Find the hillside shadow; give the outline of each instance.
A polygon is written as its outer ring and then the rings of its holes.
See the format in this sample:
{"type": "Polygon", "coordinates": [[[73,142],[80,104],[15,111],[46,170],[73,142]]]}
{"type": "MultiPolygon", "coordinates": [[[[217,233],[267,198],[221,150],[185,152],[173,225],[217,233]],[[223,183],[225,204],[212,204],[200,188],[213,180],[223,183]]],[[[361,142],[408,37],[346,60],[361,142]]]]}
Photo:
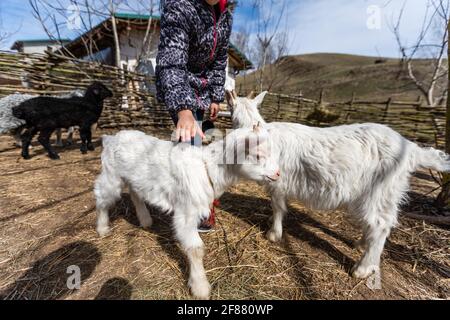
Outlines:
{"type": "Polygon", "coordinates": [[[82,241],[78,241],[59,248],[43,258],[35,262],[32,267],[11,285],[0,293],[0,300],[48,300],[61,299],[65,298],[77,290],[68,288],[68,283],[71,283],[69,277],[75,274],[67,269],[72,266],[79,266],[80,274],[80,286],[91,276],[101,259],[101,254],[95,246],[87,242],[82,241]]]}

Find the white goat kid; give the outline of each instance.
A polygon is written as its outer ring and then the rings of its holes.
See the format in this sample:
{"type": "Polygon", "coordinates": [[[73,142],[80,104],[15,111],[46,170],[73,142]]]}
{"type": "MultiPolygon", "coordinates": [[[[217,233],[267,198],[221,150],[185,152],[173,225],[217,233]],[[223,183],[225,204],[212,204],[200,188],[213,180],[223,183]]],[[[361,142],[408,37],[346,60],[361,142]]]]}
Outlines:
{"type": "Polygon", "coordinates": [[[188,258],[190,267],[189,284],[192,294],[196,297],[205,299],[209,297],[210,287],[206,277],[202,259],[204,254],[203,244],[196,227],[209,213],[214,199],[218,199],[228,187],[236,183],[242,178],[260,182],[278,180],[279,173],[277,161],[270,156],[270,142],[268,132],[257,127],[253,131],[249,129],[239,129],[226,136],[225,140],[215,142],[206,147],[198,148],[182,144],[175,145],[171,142],[157,139],[138,131],[123,131],[114,136],[103,136],[102,171],[95,184],[95,193],[97,205],[97,231],[101,237],[109,232],[109,219],[108,210],[121,196],[122,191],[125,186],[129,187],[131,198],[135,206],[138,219],[142,227],[151,227],[152,220],[144,202],[158,207],[162,210],[173,214],[173,225],[175,234],[188,258]],[[243,161],[234,164],[235,146],[243,153],[236,152],[236,156],[243,161]],[[224,159],[232,159],[233,163],[228,165],[224,159]],[[247,153],[243,149],[248,145],[247,153]]]}
{"type": "Polygon", "coordinates": [[[231,100],[234,110],[232,118],[234,127],[249,127],[259,121],[271,134],[274,156],[278,157],[282,176],[277,182],[266,186],[271,195],[274,217],[272,227],[267,235],[269,240],[275,242],[282,238],[282,220],[287,211],[287,199],[297,199],[310,208],[321,210],[345,209],[362,228],[362,239],[356,243],[365,249],[361,259],[354,267],[351,274],[358,278],[366,278],[379,269],[380,257],[386,240],[392,227],[396,225],[399,206],[406,198],[411,174],[419,168],[428,168],[440,171],[450,171],[450,163],[448,155],[432,148],[422,148],[386,126],[372,123],[339,126],[327,128],[317,128],[291,123],[265,123],[258,111],[266,93],[265,91],[253,100],[246,98],[239,98],[234,95],[231,100]]]}

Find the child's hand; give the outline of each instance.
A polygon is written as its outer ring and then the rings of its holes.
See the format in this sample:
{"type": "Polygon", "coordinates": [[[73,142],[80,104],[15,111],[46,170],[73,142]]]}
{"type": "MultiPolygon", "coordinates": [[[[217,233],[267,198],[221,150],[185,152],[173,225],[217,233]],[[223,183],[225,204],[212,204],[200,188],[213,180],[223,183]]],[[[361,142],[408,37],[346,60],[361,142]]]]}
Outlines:
{"type": "Polygon", "coordinates": [[[196,134],[199,134],[203,140],[206,137],[197,123],[192,113],[192,111],[188,110],[183,110],[178,113],[178,121],[176,134],[177,138],[176,138],[178,142],[181,139],[182,142],[190,142],[192,137],[194,138],[196,134]]]}
{"type": "Polygon", "coordinates": [[[219,104],[217,103],[212,103],[210,109],[210,119],[213,121],[217,120],[219,111],[219,104]]]}

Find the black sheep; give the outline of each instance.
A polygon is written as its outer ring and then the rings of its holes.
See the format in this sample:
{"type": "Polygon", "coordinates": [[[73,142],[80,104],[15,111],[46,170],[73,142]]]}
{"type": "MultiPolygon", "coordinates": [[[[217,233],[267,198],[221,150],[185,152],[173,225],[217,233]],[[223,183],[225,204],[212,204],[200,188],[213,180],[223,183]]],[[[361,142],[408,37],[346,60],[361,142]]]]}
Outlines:
{"type": "Polygon", "coordinates": [[[113,96],[112,92],[100,82],[95,82],[87,88],[84,97],[59,98],[51,97],[39,97],[28,100],[13,108],[12,112],[13,116],[26,121],[25,127],[26,131],[21,135],[22,145],[22,155],[25,160],[30,158],[28,149],[33,137],[39,132],[39,136],[38,140],[47,151],[50,159],[59,159],[58,155],[51,146],[49,140],[52,133],[59,128],[68,128],[74,126],[80,126],[80,135],[82,142],[80,150],[84,155],[89,150],[95,150],[92,141],[91,126],[96,123],[101,115],[103,108],[103,102],[105,99],[113,96]]]}

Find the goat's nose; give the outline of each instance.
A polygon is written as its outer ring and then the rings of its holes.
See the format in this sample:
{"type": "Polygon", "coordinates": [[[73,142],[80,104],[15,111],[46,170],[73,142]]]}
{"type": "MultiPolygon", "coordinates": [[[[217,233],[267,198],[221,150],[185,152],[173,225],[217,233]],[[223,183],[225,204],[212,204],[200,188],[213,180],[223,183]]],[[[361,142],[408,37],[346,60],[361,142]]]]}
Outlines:
{"type": "Polygon", "coordinates": [[[280,177],[280,174],[281,176],[279,169],[276,173],[276,176],[280,177]]]}

